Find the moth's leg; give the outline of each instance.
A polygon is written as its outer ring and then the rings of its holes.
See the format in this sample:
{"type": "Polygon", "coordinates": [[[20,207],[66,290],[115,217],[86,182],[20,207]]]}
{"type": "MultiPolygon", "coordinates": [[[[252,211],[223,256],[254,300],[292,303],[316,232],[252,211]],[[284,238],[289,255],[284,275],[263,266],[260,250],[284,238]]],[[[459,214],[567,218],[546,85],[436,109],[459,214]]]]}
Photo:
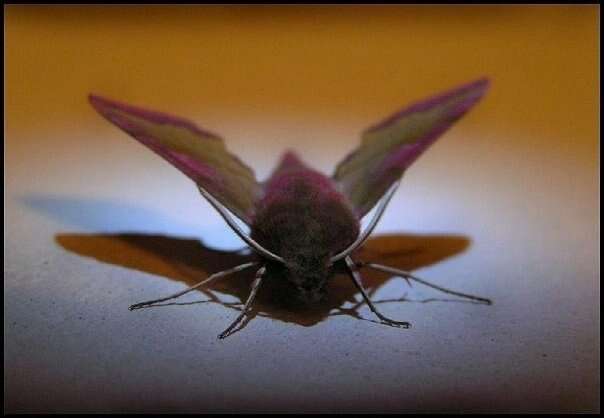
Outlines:
{"type": "Polygon", "coordinates": [[[362,283],[361,278],[356,265],[348,255],[345,259],[349,272],[354,284],[361,293],[365,301],[376,316],[384,322],[390,325],[394,325],[406,328],[408,328],[411,326],[409,322],[397,321],[388,318],[381,314],[373,304],[370,299],[363,287],[362,283]]]}
{"type": "Polygon", "coordinates": [[[365,267],[380,271],[397,275],[402,277],[408,281],[412,280],[445,293],[469,299],[489,305],[493,302],[489,299],[467,294],[460,292],[451,290],[431,283],[417,277],[406,271],[374,263],[366,263],[362,262],[355,265],[360,268],[365,267]]]}
{"type": "Polygon", "coordinates": [[[266,267],[262,266],[256,273],[255,278],[251,286],[251,291],[242,310],[240,314],[218,337],[219,339],[223,339],[229,336],[238,323],[244,318],[252,304],[255,298],[263,278],[266,271],[266,267]]]}
{"type": "Polygon", "coordinates": [[[182,291],[176,293],[169,296],[153,300],[137,303],[129,307],[129,310],[134,310],[138,309],[157,303],[177,298],[199,287],[207,284],[212,281],[230,274],[238,272],[258,264],[255,262],[249,262],[237,266],[230,269],[218,272],[211,275],[202,281],[182,291]]]}

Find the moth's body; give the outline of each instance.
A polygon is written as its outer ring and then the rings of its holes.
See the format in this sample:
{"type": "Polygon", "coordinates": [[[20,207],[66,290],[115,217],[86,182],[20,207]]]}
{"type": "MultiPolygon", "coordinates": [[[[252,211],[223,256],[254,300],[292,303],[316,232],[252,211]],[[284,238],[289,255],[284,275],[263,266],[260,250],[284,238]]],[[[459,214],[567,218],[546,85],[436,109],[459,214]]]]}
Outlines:
{"type": "MultiPolygon", "coordinates": [[[[138,303],[129,308],[135,309],[178,297],[219,277],[254,266],[258,267],[248,298],[239,316],[219,337],[225,338],[243,318],[250,308],[265,275],[281,277],[292,284],[299,299],[305,302],[315,302],[324,295],[327,281],[338,264],[343,265],[370,308],[383,321],[391,325],[408,327],[410,323],[391,320],[380,313],[372,303],[363,287],[359,271],[360,264],[352,260],[352,254],[367,238],[379,219],[406,169],[451,126],[481,99],[488,87],[488,79],[479,79],[407,107],[363,131],[361,145],[340,162],[332,175],[328,177],[306,166],[292,152],[285,155],[269,179],[262,184],[256,180],[253,170],[228,151],[220,137],[199,127],[185,119],[90,95],[91,104],[105,117],[172,164],[195,182],[201,193],[221,215],[227,223],[259,256],[260,260],[243,264],[214,274],[189,289],[164,298],[138,303]],[[359,234],[359,220],[377,205],[378,209],[366,230],[359,234]],[[232,213],[250,227],[251,235],[246,233],[232,220],[232,213]]],[[[490,304],[490,300],[443,289],[398,269],[364,262],[366,267],[402,276],[449,293],[490,304]]]]}
{"type": "Polygon", "coordinates": [[[298,291],[297,297],[302,301],[310,303],[320,300],[325,294],[325,286],[332,273],[331,257],[349,246],[359,236],[359,222],[346,198],[337,189],[333,180],[303,164],[294,153],[289,152],[284,155],[280,163],[269,179],[263,185],[263,195],[258,203],[251,227],[251,237],[267,249],[281,256],[286,262],[282,269],[277,269],[298,291]]]}

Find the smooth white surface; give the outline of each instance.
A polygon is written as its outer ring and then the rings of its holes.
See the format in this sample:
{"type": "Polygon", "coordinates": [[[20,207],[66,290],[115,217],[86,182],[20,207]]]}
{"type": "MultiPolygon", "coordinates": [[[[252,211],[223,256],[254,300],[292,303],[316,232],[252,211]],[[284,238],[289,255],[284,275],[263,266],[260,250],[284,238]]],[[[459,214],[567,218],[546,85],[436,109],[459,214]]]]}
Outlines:
{"type": "MultiPolygon", "coordinates": [[[[12,410],[165,411],[392,411],[399,410],[546,411],[595,405],[599,343],[598,318],[599,294],[596,217],[591,199],[572,199],[582,191],[571,186],[594,184],[588,176],[579,179],[550,171],[550,176],[534,175],[528,163],[506,169],[507,155],[501,153],[466,166],[453,159],[445,176],[438,164],[448,162],[446,149],[460,139],[453,134],[409,173],[365,252],[375,260],[405,268],[422,267],[415,272],[437,283],[494,299],[494,306],[443,302],[378,304],[384,314],[413,323],[412,330],[396,329],[344,315],[326,316],[327,310],[305,317],[305,313],[289,314],[264,298],[258,315],[241,331],[221,342],[215,338],[238,313],[216,302],[127,311],[127,305],[172,293],[216,270],[233,265],[240,259],[197,246],[199,238],[210,248],[236,249],[239,243],[200,197],[191,183],[152,155],[132,155],[146,164],[126,167],[123,185],[113,167],[106,175],[95,171],[90,153],[92,169],[70,165],[61,154],[37,166],[50,176],[11,176],[7,195],[5,292],[6,374],[12,410]],[[553,181],[564,189],[565,200],[553,195],[547,185],[553,181]],[[81,176],[98,178],[74,191],[73,184],[81,176]],[[147,187],[146,177],[161,179],[157,189],[147,187]],[[130,240],[112,234],[132,233],[130,240]]],[[[384,280],[384,275],[365,273],[372,283],[383,283],[372,296],[377,300],[405,297],[415,300],[450,298],[418,285],[409,289],[402,279],[384,280]]],[[[244,277],[215,294],[226,303],[239,301],[248,292],[244,277]]],[[[335,278],[332,292],[361,300],[345,276],[335,278]]],[[[333,314],[354,304],[337,301],[328,307],[333,314]]],[[[196,292],[177,302],[208,300],[202,293],[196,292]]],[[[376,319],[364,304],[357,312],[363,319],[376,319]]]]}

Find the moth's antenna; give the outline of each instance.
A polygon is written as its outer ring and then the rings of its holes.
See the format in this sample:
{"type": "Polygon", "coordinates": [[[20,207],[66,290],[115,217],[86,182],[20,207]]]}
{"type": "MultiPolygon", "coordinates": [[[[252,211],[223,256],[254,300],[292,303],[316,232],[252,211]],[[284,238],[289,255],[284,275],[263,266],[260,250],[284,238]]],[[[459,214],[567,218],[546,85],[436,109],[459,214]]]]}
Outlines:
{"type": "Polygon", "coordinates": [[[409,322],[396,321],[388,318],[381,314],[373,304],[370,299],[363,287],[360,275],[358,271],[358,267],[348,255],[345,259],[347,267],[354,284],[361,293],[363,298],[369,307],[376,316],[383,321],[391,325],[399,326],[404,328],[408,328],[411,326],[409,322]]]}
{"type": "Polygon", "coordinates": [[[250,307],[253,302],[260,287],[263,278],[266,271],[266,267],[262,266],[256,273],[255,279],[251,286],[251,291],[241,312],[239,316],[233,321],[230,326],[218,336],[219,339],[223,339],[229,336],[234,328],[236,327],[248,312],[250,307]]]}
{"type": "Polygon", "coordinates": [[[398,179],[391,187],[387,193],[382,199],[376,212],[370,223],[363,232],[349,247],[332,257],[330,261],[333,263],[347,256],[365,242],[377,224],[384,212],[388,204],[400,183],[398,179]]]}
{"type": "Polygon", "coordinates": [[[408,280],[414,280],[424,285],[435,289],[445,293],[477,301],[489,305],[493,302],[489,299],[471,295],[451,290],[428,282],[413,275],[406,271],[374,263],[357,263],[357,267],[367,267],[376,270],[401,276],[402,277],[408,280]]]}
{"type": "Polygon", "coordinates": [[[213,196],[200,186],[198,184],[198,188],[200,192],[219,213],[226,222],[240,238],[246,242],[251,247],[266,257],[274,261],[277,261],[285,264],[285,260],[279,256],[266,249],[263,247],[244,232],[235,222],[221,203],[216,200],[213,196]]]}
{"type": "Polygon", "coordinates": [[[211,275],[202,281],[184,290],[163,298],[142,302],[129,306],[129,310],[133,310],[142,308],[156,303],[165,301],[177,298],[189,292],[214,280],[219,278],[233,273],[238,272],[258,264],[257,262],[249,262],[237,266],[230,269],[218,272],[211,275]]]}

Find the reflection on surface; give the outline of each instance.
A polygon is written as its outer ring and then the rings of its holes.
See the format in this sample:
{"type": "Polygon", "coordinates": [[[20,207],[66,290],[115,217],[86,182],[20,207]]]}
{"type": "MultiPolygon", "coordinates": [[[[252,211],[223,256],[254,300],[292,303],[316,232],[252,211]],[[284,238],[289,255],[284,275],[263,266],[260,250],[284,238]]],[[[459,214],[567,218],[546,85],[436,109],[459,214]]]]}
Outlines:
{"type": "MultiPolygon", "coordinates": [[[[82,256],[90,257],[102,262],[132,269],[181,282],[188,287],[194,285],[213,273],[228,269],[253,259],[254,255],[246,251],[225,251],[212,248],[198,239],[138,232],[62,233],[55,235],[55,240],[62,248],[82,256]]],[[[169,225],[171,229],[186,230],[181,219],[172,219],[160,213],[130,204],[106,200],[42,194],[22,196],[21,202],[27,207],[46,217],[87,230],[120,231],[146,230],[169,225]]],[[[297,306],[289,297],[293,292],[286,281],[275,278],[264,281],[249,318],[259,315],[307,326],[313,325],[332,315],[348,315],[364,320],[357,311],[364,303],[348,276],[336,275],[329,283],[327,301],[308,307],[297,306]]],[[[409,271],[432,265],[466,250],[471,240],[463,235],[434,235],[394,234],[374,236],[356,253],[355,259],[383,264],[409,271]]],[[[218,280],[208,288],[198,289],[204,296],[204,300],[177,299],[153,306],[186,305],[213,302],[235,310],[241,310],[241,303],[229,303],[220,299],[215,293],[229,295],[243,302],[249,294],[254,268],[218,280]]],[[[386,274],[365,269],[361,272],[370,297],[392,277],[386,274]]],[[[376,303],[411,301],[403,295],[394,295],[384,300],[373,300],[376,303]]],[[[468,302],[459,299],[431,298],[414,302],[449,301],[468,302]]],[[[147,299],[164,298],[165,294],[149,294],[147,299]]],[[[225,226],[225,234],[231,233],[225,226]]],[[[131,303],[142,302],[133,299],[131,303]]]]}
{"type": "Polygon", "coordinates": [[[182,221],[176,218],[168,217],[159,212],[127,202],[123,202],[94,198],[85,198],[77,196],[70,196],[41,193],[23,195],[19,200],[21,204],[37,213],[66,225],[74,226],[86,230],[102,230],[106,231],[141,230],[149,228],[161,228],[165,226],[181,229],[190,229],[192,225],[183,225],[182,221]]]}
{"type": "MultiPolygon", "coordinates": [[[[80,255],[94,258],[103,262],[133,269],[183,282],[188,286],[195,284],[214,272],[224,270],[253,259],[253,254],[210,249],[198,240],[157,235],[130,233],[111,234],[59,234],[55,236],[56,242],[65,249],[80,255]]],[[[310,307],[301,307],[291,303],[287,295],[292,294],[287,282],[274,277],[266,280],[256,300],[250,318],[257,314],[306,326],[314,325],[330,315],[350,315],[361,319],[356,310],[363,304],[355,298],[357,291],[351,281],[342,276],[336,276],[330,281],[327,300],[310,307]],[[348,301],[354,304],[352,308],[343,308],[348,301]]],[[[391,265],[404,270],[412,270],[430,265],[463,251],[469,246],[469,239],[463,236],[451,235],[384,235],[370,239],[357,255],[357,259],[368,260],[391,265]]],[[[186,305],[212,301],[234,309],[240,309],[240,304],[225,303],[215,295],[214,291],[231,295],[243,302],[248,297],[253,271],[249,270],[217,281],[208,289],[199,289],[207,298],[203,301],[176,301],[162,305],[186,305]]],[[[368,271],[362,273],[370,296],[389,279],[389,275],[368,271]]],[[[390,299],[381,302],[405,301],[405,297],[397,299],[390,299]]]]}

